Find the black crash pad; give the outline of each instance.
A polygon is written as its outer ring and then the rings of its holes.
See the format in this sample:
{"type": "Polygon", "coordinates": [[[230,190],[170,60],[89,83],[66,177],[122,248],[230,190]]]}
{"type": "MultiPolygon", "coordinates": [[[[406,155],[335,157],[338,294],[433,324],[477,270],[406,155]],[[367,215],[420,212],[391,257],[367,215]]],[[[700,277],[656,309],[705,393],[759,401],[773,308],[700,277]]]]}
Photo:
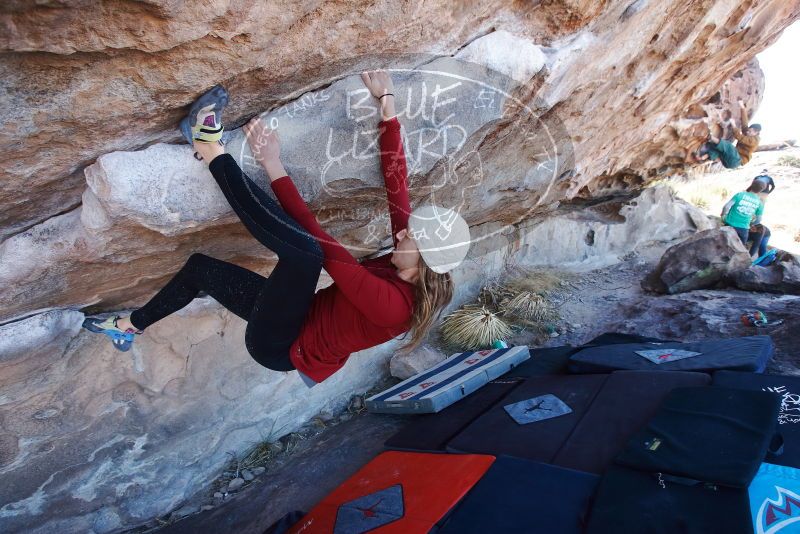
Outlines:
{"type": "Polygon", "coordinates": [[[779,404],[777,396],[773,393],[716,386],[712,387],[686,387],[676,388],[669,392],[656,413],[646,426],[631,438],[625,448],[615,459],[615,463],[636,470],[654,473],[662,472],[669,475],[729,486],[746,488],[752,480],[764,458],[774,433],[779,404]]]}
{"type": "Polygon", "coordinates": [[[704,386],[710,384],[709,374],[690,372],[618,371],[611,374],[592,404],[554,460],[555,464],[577,470],[600,474],[610,465],[614,457],[621,452],[630,438],[652,418],[665,396],[674,388],[685,386],[704,386]]]}
{"type": "Polygon", "coordinates": [[[606,534],[613,533],[636,534],[709,534],[714,533],[737,534],[749,534],[753,533],[747,488],[729,488],[722,486],[687,485],[665,480],[661,486],[657,474],[645,473],[612,465],[601,480],[590,514],[587,534],[606,534]]]}
{"type": "Polygon", "coordinates": [[[607,375],[545,375],[528,378],[507,396],[463,430],[447,444],[447,450],[453,452],[468,452],[497,455],[508,455],[531,460],[550,463],[572,432],[607,379],[607,375]],[[573,412],[546,420],[520,425],[505,411],[504,406],[543,395],[553,395],[565,403],[573,412]]]}
{"type": "Polygon", "coordinates": [[[568,371],[567,367],[571,356],[581,350],[581,347],[562,346],[556,347],[530,350],[530,358],[512,369],[503,376],[528,378],[532,376],[558,374],[566,374],[568,371]]]}
{"type": "Polygon", "coordinates": [[[633,334],[611,332],[601,334],[590,341],[584,344],[584,346],[596,346],[618,344],[640,343],[655,342],[668,342],[671,340],[667,340],[633,334]]]}
{"type": "Polygon", "coordinates": [[[768,452],[765,461],[769,463],[800,468],[800,377],[772,375],[765,375],[742,372],[728,371],[719,371],[714,374],[712,384],[716,386],[721,386],[753,390],[769,391],[774,393],[780,398],[780,404],[777,420],[776,432],[782,436],[784,447],[783,452],[778,455],[768,452]]]}
{"type": "Polygon", "coordinates": [[[385,442],[385,447],[396,450],[419,451],[444,451],[447,442],[478,417],[489,409],[518,385],[522,381],[511,378],[500,378],[486,384],[465,398],[437,413],[414,416],[413,420],[385,442]]]}
{"type": "Polygon", "coordinates": [[[584,348],[570,357],[569,373],[606,373],[616,370],[691,371],[709,372],[722,369],[758,372],[763,372],[774,351],[774,344],[769,336],[747,336],[738,338],[720,339],[689,343],[672,342],[620,344],[584,348]],[[693,357],[656,364],[639,355],[635,351],[661,350],[662,349],[675,349],[700,353],[693,357]]]}
{"type": "Polygon", "coordinates": [[[600,478],[590,474],[507,456],[503,456],[496,459],[484,476],[468,493],[443,522],[436,534],[484,534],[491,533],[562,534],[581,533],[585,527],[591,500],[600,478]]]}

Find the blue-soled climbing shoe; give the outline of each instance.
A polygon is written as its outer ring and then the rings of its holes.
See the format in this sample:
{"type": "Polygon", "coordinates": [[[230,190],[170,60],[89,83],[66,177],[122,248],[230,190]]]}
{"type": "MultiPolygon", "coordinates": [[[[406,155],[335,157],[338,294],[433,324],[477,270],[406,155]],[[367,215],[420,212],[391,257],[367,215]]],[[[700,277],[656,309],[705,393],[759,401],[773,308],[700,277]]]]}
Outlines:
{"type": "Polygon", "coordinates": [[[221,114],[229,99],[227,91],[221,85],[217,85],[196,100],[190,107],[188,114],[180,123],[181,132],[190,145],[195,141],[212,143],[220,141],[224,129],[221,123],[221,114]]]}
{"type": "Polygon", "coordinates": [[[136,334],[141,334],[141,331],[136,331],[132,329],[122,330],[116,326],[117,320],[121,317],[117,316],[112,316],[105,319],[88,317],[83,321],[82,327],[94,333],[101,333],[111,338],[113,346],[117,349],[124,352],[129,350],[132,346],[136,334]]]}

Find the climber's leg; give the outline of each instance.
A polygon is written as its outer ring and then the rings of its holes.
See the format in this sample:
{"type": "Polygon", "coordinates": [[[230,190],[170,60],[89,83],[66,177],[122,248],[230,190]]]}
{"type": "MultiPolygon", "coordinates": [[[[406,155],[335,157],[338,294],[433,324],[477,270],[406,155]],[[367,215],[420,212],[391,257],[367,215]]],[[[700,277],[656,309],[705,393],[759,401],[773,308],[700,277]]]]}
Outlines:
{"type": "Polygon", "coordinates": [[[198,154],[208,163],[211,172],[230,205],[245,226],[256,239],[284,260],[289,256],[296,258],[311,258],[313,263],[324,255],[315,238],[285,212],[278,203],[259,187],[244,173],[231,155],[227,154],[219,143],[224,129],[221,123],[221,112],[228,101],[228,94],[218,85],[198,99],[192,106],[189,114],[181,123],[182,132],[193,145],[198,154]]]}
{"type": "Polygon", "coordinates": [[[289,371],[295,368],[289,357],[290,346],[298,336],[314,297],[317,283],[322,265],[322,259],[315,260],[307,258],[297,260],[293,258],[285,259],[281,258],[262,287],[256,298],[248,322],[245,338],[245,344],[252,357],[263,366],[276,371],[289,371]]]}
{"type": "Polygon", "coordinates": [[[202,290],[230,311],[243,319],[248,320],[257,296],[267,279],[258,274],[233,264],[198,253],[191,255],[185,264],[161,290],[146,304],[132,313],[129,319],[134,327],[141,330],[188,305],[202,290]]]}
{"type": "Polygon", "coordinates": [[[317,240],[289,215],[283,209],[278,202],[271,197],[248,177],[241,169],[232,156],[228,154],[222,154],[211,161],[209,168],[226,198],[243,223],[253,236],[266,247],[276,253],[281,259],[304,258],[313,264],[325,257],[317,240]]]}
{"type": "Polygon", "coordinates": [[[767,247],[771,234],[770,230],[762,224],[760,233],[750,232],[749,236],[752,241],[750,252],[751,256],[760,257],[767,253],[767,247]]]}
{"type": "Polygon", "coordinates": [[[735,231],[739,237],[743,245],[747,246],[748,239],[749,235],[749,228],[745,228],[733,227],[735,231]]]}
{"type": "MultiPolygon", "coordinates": [[[[725,140],[720,140],[712,149],[725,167],[731,169],[739,167],[741,163],[740,155],[733,144],[725,140]]],[[[710,152],[708,156],[712,159],[717,159],[711,156],[710,152]]]]}

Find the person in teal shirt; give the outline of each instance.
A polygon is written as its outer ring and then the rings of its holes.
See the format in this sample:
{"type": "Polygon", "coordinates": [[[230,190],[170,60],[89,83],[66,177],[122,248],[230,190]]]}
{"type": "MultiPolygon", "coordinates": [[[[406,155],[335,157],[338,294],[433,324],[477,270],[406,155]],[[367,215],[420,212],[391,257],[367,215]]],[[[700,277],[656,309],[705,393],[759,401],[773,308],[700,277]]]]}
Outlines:
{"type": "Polygon", "coordinates": [[[750,186],[747,190],[737,193],[723,206],[722,217],[723,223],[734,228],[742,243],[746,245],[749,235],[749,231],[751,224],[759,224],[765,207],[757,194],[764,190],[764,182],[756,180],[750,186]]]}

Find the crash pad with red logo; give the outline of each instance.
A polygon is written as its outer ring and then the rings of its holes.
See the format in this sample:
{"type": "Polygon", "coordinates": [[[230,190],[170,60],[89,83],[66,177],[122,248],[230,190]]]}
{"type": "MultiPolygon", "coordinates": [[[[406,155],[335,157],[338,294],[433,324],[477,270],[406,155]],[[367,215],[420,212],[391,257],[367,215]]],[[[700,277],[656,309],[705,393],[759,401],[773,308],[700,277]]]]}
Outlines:
{"type": "Polygon", "coordinates": [[[379,455],[331,493],[289,530],[289,534],[358,534],[368,532],[378,534],[425,534],[481,479],[495,459],[492,455],[459,455],[388,451],[379,455]]]}

